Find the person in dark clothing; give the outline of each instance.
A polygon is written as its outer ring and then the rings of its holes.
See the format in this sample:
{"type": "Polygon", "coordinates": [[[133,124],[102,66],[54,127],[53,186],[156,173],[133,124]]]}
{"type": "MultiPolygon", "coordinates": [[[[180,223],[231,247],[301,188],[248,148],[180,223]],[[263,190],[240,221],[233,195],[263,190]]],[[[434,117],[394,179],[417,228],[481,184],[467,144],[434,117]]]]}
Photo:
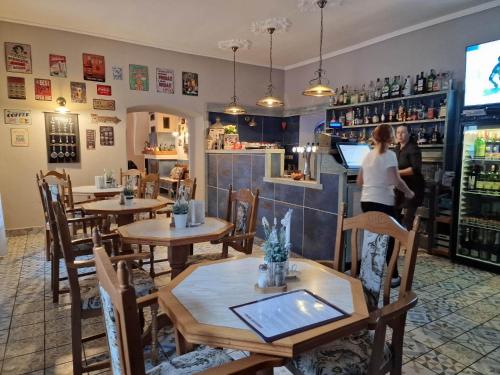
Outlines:
{"type": "Polygon", "coordinates": [[[407,198],[397,190],[396,195],[396,217],[401,224],[409,230],[412,228],[414,218],[418,207],[422,205],[424,196],[425,185],[425,181],[421,172],[422,162],[422,156],[421,151],[416,143],[411,138],[406,126],[398,126],[396,133],[396,138],[397,144],[395,151],[398,162],[399,173],[402,179],[415,194],[413,198],[407,198]],[[401,214],[402,209],[406,209],[404,215],[401,214]]]}

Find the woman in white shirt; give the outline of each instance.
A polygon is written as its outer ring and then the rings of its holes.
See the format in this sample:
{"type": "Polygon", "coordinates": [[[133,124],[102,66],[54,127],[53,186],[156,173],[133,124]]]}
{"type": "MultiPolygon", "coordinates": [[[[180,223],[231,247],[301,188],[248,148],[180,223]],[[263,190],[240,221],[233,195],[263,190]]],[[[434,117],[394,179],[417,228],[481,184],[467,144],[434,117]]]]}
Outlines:
{"type": "MultiPolygon", "coordinates": [[[[374,143],[374,147],[364,159],[361,168],[357,177],[357,183],[362,186],[361,205],[363,212],[374,211],[382,212],[392,217],[396,218],[395,211],[395,198],[394,187],[402,191],[407,199],[412,199],[414,195],[413,191],[409,189],[407,185],[401,178],[398,171],[398,162],[395,153],[387,149],[393,138],[393,131],[391,125],[383,124],[376,127],[372,136],[374,143]]],[[[395,287],[399,285],[401,280],[396,267],[391,279],[391,286],[395,287]]],[[[394,239],[390,239],[386,259],[388,265],[393,250],[394,239]]]]}

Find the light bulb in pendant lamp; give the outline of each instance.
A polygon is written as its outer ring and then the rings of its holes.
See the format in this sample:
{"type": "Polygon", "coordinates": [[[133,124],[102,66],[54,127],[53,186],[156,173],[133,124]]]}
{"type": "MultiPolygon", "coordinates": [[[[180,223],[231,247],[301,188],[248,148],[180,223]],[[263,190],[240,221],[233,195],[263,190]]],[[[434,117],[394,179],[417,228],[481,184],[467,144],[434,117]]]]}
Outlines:
{"type": "Polygon", "coordinates": [[[69,110],[66,106],[66,101],[64,97],[58,97],[56,100],[58,106],[55,110],[56,112],[61,113],[65,113],[69,112],[69,110]]]}
{"type": "Polygon", "coordinates": [[[321,13],[320,32],[320,43],[319,64],[319,68],[315,73],[315,77],[309,82],[310,86],[305,90],[303,91],[303,95],[308,96],[319,97],[323,97],[332,96],[334,93],[333,89],[327,85],[329,81],[325,78],[327,83],[325,84],[322,82],[326,74],[322,67],[322,56],[323,34],[323,10],[327,3],[327,0],[318,0],[317,4],[320,8],[321,13]]]}
{"type": "Polygon", "coordinates": [[[236,62],[235,58],[237,49],[238,51],[238,46],[233,46],[231,48],[233,52],[233,95],[231,103],[229,103],[229,105],[224,108],[224,113],[234,115],[239,115],[244,114],[247,112],[246,111],[243,107],[238,104],[238,102],[236,94],[236,62]]]}
{"type": "Polygon", "coordinates": [[[272,36],[275,30],[275,27],[270,27],[266,30],[270,35],[270,57],[269,82],[268,86],[267,91],[264,97],[257,101],[257,105],[268,108],[273,108],[280,107],[284,105],[283,101],[277,97],[273,96],[272,73],[273,68],[272,57],[272,36]]]}

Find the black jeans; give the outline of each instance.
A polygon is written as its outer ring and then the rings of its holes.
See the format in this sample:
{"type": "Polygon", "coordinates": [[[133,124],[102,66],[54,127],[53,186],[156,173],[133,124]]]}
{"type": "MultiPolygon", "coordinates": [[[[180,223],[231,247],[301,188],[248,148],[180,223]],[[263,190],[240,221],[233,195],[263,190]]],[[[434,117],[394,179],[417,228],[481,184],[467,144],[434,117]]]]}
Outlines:
{"type": "MultiPolygon", "coordinates": [[[[395,207],[379,203],[373,202],[361,202],[361,208],[363,212],[375,211],[384,213],[392,217],[397,220],[395,207]]],[[[393,237],[389,237],[388,247],[386,255],[386,263],[388,266],[392,255],[395,241],[393,237]]],[[[398,269],[396,264],[392,277],[395,278],[399,276],[398,269]]]]}

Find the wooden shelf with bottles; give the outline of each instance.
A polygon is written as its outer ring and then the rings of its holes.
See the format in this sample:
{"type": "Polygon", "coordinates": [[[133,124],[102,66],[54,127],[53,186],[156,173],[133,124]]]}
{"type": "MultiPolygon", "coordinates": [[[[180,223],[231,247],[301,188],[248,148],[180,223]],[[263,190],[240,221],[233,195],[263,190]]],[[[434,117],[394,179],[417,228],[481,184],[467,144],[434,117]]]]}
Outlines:
{"type": "Polygon", "coordinates": [[[342,109],[347,109],[355,107],[376,105],[386,103],[411,100],[415,100],[432,97],[433,96],[444,96],[449,94],[450,91],[435,91],[427,93],[414,95],[397,97],[372,101],[363,102],[359,103],[333,106],[328,107],[327,109],[331,109],[335,110],[342,109]]]}
{"type": "Polygon", "coordinates": [[[372,124],[353,125],[349,126],[343,126],[342,129],[357,129],[375,127],[382,124],[386,124],[394,126],[405,125],[423,124],[430,123],[444,122],[447,120],[444,118],[437,118],[435,119],[427,119],[410,121],[394,122],[383,122],[372,124]]]}

